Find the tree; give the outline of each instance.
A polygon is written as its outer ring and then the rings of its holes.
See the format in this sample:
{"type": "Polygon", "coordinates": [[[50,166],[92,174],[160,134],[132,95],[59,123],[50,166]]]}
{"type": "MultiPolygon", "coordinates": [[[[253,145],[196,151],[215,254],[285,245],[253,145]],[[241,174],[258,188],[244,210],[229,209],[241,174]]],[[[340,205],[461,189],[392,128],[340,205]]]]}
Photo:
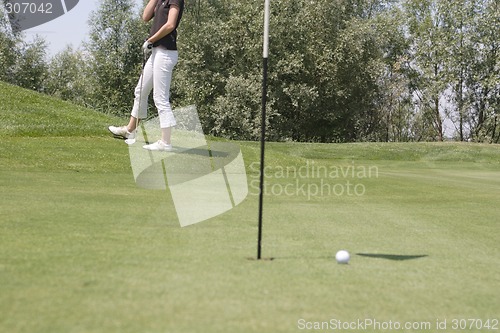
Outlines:
{"type": "Polygon", "coordinates": [[[47,76],[46,50],[47,46],[46,41],[37,35],[31,43],[22,43],[22,47],[20,51],[20,55],[18,59],[13,73],[15,84],[25,88],[41,92],[45,92],[45,80],[47,76]]]}
{"type": "Polygon", "coordinates": [[[335,2],[322,0],[318,1],[273,2],[273,7],[276,14],[272,28],[273,34],[271,49],[273,57],[277,58],[271,78],[275,81],[271,88],[271,96],[275,98],[279,116],[274,119],[285,137],[303,141],[342,142],[347,141],[380,140],[382,136],[383,119],[380,107],[383,92],[379,83],[387,65],[392,59],[384,58],[384,54],[398,53],[400,45],[396,45],[392,50],[389,44],[391,39],[400,39],[402,34],[395,29],[391,30],[385,13],[393,7],[390,1],[353,1],[347,0],[335,2]],[[396,34],[384,33],[388,29],[396,34]]]}
{"type": "MultiPolygon", "coordinates": [[[[375,19],[390,6],[386,1],[362,0],[346,0],[335,2],[324,0],[309,1],[303,0],[296,1],[274,0],[272,4],[268,117],[268,138],[272,140],[331,141],[351,141],[380,138],[381,122],[378,106],[381,92],[377,83],[385,65],[382,57],[386,41],[378,37],[381,29],[372,29],[380,23],[375,19]]],[[[259,133],[262,30],[262,3],[243,1],[202,1],[190,2],[181,25],[180,42],[181,56],[173,86],[176,98],[185,103],[197,103],[204,126],[212,133],[237,138],[257,138],[259,133]]]]}
{"type": "Polygon", "coordinates": [[[411,46],[411,60],[408,64],[410,68],[410,82],[419,116],[417,117],[418,121],[415,128],[419,139],[443,141],[443,127],[441,99],[448,87],[446,79],[446,59],[448,55],[445,49],[445,42],[443,26],[443,9],[441,0],[410,0],[405,3],[405,7],[408,18],[408,29],[411,46]]]}
{"type": "Polygon", "coordinates": [[[497,0],[478,0],[477,11],[475,17],[476,26],[474,31],[473,40],[475,51],[474,56],[470,59],[471,63],[471,72],[467,79],[466,83],[468,91],[467,98],[471,108],[469,119],[470,123],[472,140],[500,143],[500,43],[498,39],[500,35],[500,6],[497,0]]]}
{"type": "Polygon", "coordinates": [[[442,2],[441,9],[443,20],[443,43],[446,56],[445,63],[446,79],[449,84],[449,92],[446,101],[448,105],[446,112],[448,116],[454,123],[459,140],[464,141],[467,135],[466,130],[467,115],[465,99],[466,90],[465,83],[466,78],[470,73],[470,60],[474,51],[471,41],[471,33],[473,29],[472,20],[474,13],[474,4],[475,0],[449,0],[451,1],[442,2]]]}
{"type": "Polygon", "coordinates": [[[409,42],[405,35],[405,14],[399,6],[395,6],[385,12],[380,17],[377,26],[377,35],[382,46],[383,52],[381,61],[383,62],[383,70],[378,78],[379,96],[377,104],[377,110],[381,124],[381,129],[379,135],[379,139],[385,141],[409,141],[414,139],[412,128],[414,119],[414,113],[408,69],[408,65],[410,57],[409,50],[409,42]]]}
{"type": "Polygon", "coordinates": [[[92,13],[89,20],[90,24],[89,42],[85,45],[85,49],[89,56],[91,85],[93,89],[90,96],[93,107],[104,112],[120,115],[127,114],[130,110],[133,97],[133,92],[138,80],[142,63],[142,53],[141,46],[148,33],[146,24],[142,21],[141,16],[134,6],[134,0],[103,0],[98,10],[92,13]]]}
{"type": "Polygon", "coordinates": [[[53,95],[64,100],[68,100],[81,105],[88,105],[89,101],[90,90],[89,68],[88,62],[82,51],[76,50],[69,46],[62,51],[54,56],[51,60],[48,67],[48,77],[46,81],[46,93],[53,95]]]}
{"type": "Polygon", "coordinates": [[[0,80],[5,81],[10,83],[14,83],[14,79],[15,77],[14,72],[15,66],[19,57],[19,52],[18,45],[21,41],[20,39],[20,35],[13,32],[8,21],[4,12],[4,7],[0,5],[0,63],[2,67],[0,73],[0,80]]]}
{"type": "Polygon", "coordinates": [[[239,1],[199,1],[186,3],[186,8],[179,30],[179,62],[176,67],[172,84],[172,104],[196,104],[205,131],[211,134],[235,138],[257,139],[260,120],[260,59],[262,26],[261,17],[261,5],[255,2],[239,1]]]}

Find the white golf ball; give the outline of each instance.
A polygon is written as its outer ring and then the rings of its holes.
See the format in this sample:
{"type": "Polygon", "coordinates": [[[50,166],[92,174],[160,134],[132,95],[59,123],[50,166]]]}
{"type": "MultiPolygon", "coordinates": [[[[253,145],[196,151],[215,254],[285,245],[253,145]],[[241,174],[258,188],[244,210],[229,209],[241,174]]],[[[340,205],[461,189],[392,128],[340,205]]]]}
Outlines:
{"type": "Polygon", "coordinates": [[[349,252],[345,250],[341,250],[337,252],[335,256],[336,261],[340,264],[348,264],[350,257],[349,252]]]}

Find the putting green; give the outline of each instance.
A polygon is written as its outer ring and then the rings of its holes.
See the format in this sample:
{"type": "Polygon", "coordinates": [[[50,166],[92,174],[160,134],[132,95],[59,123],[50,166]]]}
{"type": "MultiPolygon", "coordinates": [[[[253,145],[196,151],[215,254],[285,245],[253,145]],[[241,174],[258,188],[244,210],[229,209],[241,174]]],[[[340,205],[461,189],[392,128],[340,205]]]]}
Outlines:
{"type": "Polygon", "coordinates": [[[329,331],[348,326],[344,331],[388,332],[388,325],[406,332],[436,331],[439,325],[449,331],[485,332],[499,321],[500,305],[499,281],[500,267],[498,199],[500,195],[500,146],[454,143],[362,144],[322,144],[268,143],[262,255],[273,260],[255,261],[256,251],[258,197],[256,187],[259,144],[250,142],[240,142],[248,174],[249,194],[245,201],[227,213],[187,228],[180,228],[169,192],[139,189],[134,183],[126,145],[106,135],[106,123],[117,121],[84,109],[2,84],[3,91],[26,95],[41,114],[53,114],[59,121],[36,117],[30,106],[11,101],[0,104],[3,123],[0,151],[0,332],[215,332],[273,332],[329,331]],[[350,265],[336,265],[334,255],[341,248],[351,253],[350,265]],[[93,119],[83,135],[74,130],[83,119],[93,119]],[[53,111],[54,103],[62,108],[60,112],[53,111]]]}

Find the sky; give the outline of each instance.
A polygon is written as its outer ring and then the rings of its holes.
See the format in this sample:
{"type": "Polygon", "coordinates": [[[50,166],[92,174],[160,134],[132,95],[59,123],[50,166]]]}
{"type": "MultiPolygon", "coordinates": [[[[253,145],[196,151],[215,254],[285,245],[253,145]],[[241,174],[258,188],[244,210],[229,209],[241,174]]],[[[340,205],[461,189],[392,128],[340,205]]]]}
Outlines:
{"type": "MultiPolygon", "coordinates": [[[[48,42],[47,55],[50,57],[65,49],[70,44],[73,48],[77,48],[82,45],[82,42],[88,40],[89,27],[88,22],[90,13],[98,9],[101,0],[80,0],[74,8],[65,14],[51,21],[36,27],[24,31],[26,41],[30,41],[37,35],[42,37],[48,42]]],[[[138,6],[142,4],[142,0],[134,0],[138,6]]]]}

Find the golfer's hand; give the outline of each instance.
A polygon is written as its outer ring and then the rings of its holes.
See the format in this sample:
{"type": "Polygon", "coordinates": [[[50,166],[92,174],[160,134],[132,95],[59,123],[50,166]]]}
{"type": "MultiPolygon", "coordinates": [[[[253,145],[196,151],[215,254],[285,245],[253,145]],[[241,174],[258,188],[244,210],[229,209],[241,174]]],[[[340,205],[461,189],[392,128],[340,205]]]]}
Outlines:
{"type": "Polygon", "coordinates": [[[153,43],[147,40],[146,40],[143,45],[142,47],[144,55],[145,54],[147,54],[151,52],[153,47],[153,43]]]}

